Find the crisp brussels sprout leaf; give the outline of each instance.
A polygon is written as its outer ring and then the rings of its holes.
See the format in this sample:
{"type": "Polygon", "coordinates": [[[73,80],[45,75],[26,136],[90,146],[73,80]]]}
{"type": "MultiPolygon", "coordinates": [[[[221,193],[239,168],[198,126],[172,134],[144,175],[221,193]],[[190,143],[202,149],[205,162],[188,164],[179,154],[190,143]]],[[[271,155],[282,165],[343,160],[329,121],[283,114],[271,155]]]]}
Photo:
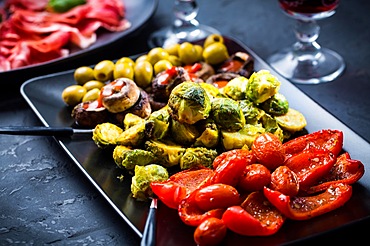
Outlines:
{"type": "Polygon", "coordinates": [[[172,118],[182,123],[193,124],[201,120],[208,118],[209,114],[211,110],[211,102],[206,92],[198,83],[190,82],[183,82],[175,87],[172,91],[169,98],[168,103],[168,109],[170,114],[172,118]]]}
{"type": "Polygon", "coordinates": [[[172,118],[171,131],[171,135],[174,141],[179,144],[187,146],[189,146],[194,143],[196,139],[200,134],[195,125],[185,124],[187,123],[181,123],[173,119],[172,118]]]}
{"type": "Polygon", "coordinates": [[[185,153],[186,149],[186,148],[176,144],[169,141],[163,142],[155,140],[149,140],[145,142],[145,150],[152,152],[158,161],[158,163],[166,167],[170,167],[172,166],[179,165],[181,157],[185,153]]]}
{"type": "Polygon", "coordinates": [[[243,128],[241,130],[234,132],[221,131],[222,136],[221,139],[223,146],[226,151],[228,150],[245,148],[250,149],[251,146],[255,138],[260,134],[264,133],[266,131],[265,130],[262,125],[257,125],[245,124],[243,128]]]}
{"type": "Polygon", "coordinates": [[[137,147],[141,145],[144,141],[146,136],[145,129],[146,131],[146,125],[145,121],[143,121],[123,131],[116,139],[116,144],[119,145],[130,146],[137,147]]]}
{"type": "Polygon", "coordinates": [[[277,93],[280,87],[280,81],[273,75],[268,71],[266,70],[261,70],[259,71],[254,73],[250,76],[249,81],[247,87],[247,98],[248,98],[252,101],[257,104],[261,103],[265,101],[277,93]]]}
{"type": "Polygon", "coordinates": [[[136,165],[134,171],[135,169],[135,174],[132,178],[131,189],[132,194],[135,199],[144,201],[153,196],[154,194],[150,186],[150,182],[163,181],[168,180],[169,176],[168,171],[163,167],[159,165],[155,164],[148,164],[150,165],[142,166],[136,165]]]}
{"type": "Polygon", "coordinates": [[[123,133],[123,129],[114,124],[110,123],[101,123],[103,124],[98,124],[94,129],[92,138],[95,144],[100,148],[106,148],[111,146],[115,146],[117,143],[117,138],[123,133]]]}
{"type": "Polygon", "coordinates": [[[222,87],[222,92],[229,97],[235,100],[241,100],[246,98],[246,93],[247,89],[248,79],[242,76],[230,80],[223,89],[222,87]]]}
{"type": "Polygon", "coordinates": [[[260,120],[263,116],[266,113],[263,110],[257,107],[256,107],[254,103],[248,100],[239,100],[238,102],[240,107],[241,107],[243,113],[247,124],[258,124],[260,120]]]}
{"type": "Polygon", "coordinates": [[[162,139],[166,136],[169,131],[170,127],[170,119],[171,119],[170,115],[168,111],[168,107],[166,104],[166,106],[156,111],[153,111],[149,117],[147,121],[146,130],[148,137],[152,139],[162,139]]]}
{"type": "Polygon", "coordinates": [[[219,143],[219,140],[220,136],[218,128],[216,124],[213,119],[207,118],[204,122],[200,128],[203,129],[200,136],[196,139],[194,143],[194,147],[216,148],[219,143]]]}
{"type": "Polygon", "coordinates": [[[182,169],[186,169],[198,167],[203,167],[212,168],[213,161],[217,156],[218,154],[216,150],[204,148],[205,147],[196,147],[194,148],[187,148],[183,156],[181,157],[180,162],[180,168],[182,169]]]}
{"type": "Polygon", "coordinates": [[[222,130],[227,131],[237,131],[243,128],[245,124],[245,118],[243,113],[237,101],[230,98],[214,98],[212,101],[212,110],[211,112],[212,118],[215,122],[222,130]]]}
{"type": "Polygon", "coordinates": [[[287,113],[289,108],[289,104],[287,98],[286,100],[285,96],[279,93],[277,93],[270,98],[263,102],[260,106],[266,113],[273,115],[283,115],[287,113]]]}
{"type": "Polygon", "coordinates": [[[132,113],[127,113],[125,116],[123,123],[124,127],[125,131],[126,130],[131,127],[141,123],[145,122],[145,120],[139,116],[132,113]]]}
{"type": "Polygon", "coordinates": [[[136,165],[144,166],[155,162],[156,159],[153,153],[150,152],[142,149],[132,149],[128,147],[120,145],[117,145],[114,149],[113,154],[113,158],[118,167],[128,170],[132,170],[134,169],[136,165]]]}

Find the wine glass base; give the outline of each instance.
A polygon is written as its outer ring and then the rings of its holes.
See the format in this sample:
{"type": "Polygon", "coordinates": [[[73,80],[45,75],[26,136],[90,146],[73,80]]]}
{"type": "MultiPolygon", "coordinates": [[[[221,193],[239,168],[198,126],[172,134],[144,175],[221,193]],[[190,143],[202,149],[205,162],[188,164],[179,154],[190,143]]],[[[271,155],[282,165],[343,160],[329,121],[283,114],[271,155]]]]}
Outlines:
{"type": "Polygon", "coordinates": [[[291,49],[286,49],[278,53],[273,55],[267,59],[267,62],[281,75],[289,80],[294,83],[305,84],[316,84],[328,82],[332,81],[342,74],[345,68],[345,64],[342,57],[335,52],[329,49],[325,48],[321,48],[321,53],[319,58],[315,60],[309,59],[303,60],[299,60],[297,56],[293,53],[291,49]]]}
{"type": "Polygon", "coordinates": [[[164,47],[168,46],[172,44],[181,43],[186,41],[190,42],[201,39],[205,38],[211,34],[220,34],[219,31],[209,26],[203,25],[201,24],[197,26],[199,28],[194,28],[177,33],[174,32],[172,27],[163,28],[151,34],[148,40],[148,44],[150,48],[159,47],[164,47]]]}

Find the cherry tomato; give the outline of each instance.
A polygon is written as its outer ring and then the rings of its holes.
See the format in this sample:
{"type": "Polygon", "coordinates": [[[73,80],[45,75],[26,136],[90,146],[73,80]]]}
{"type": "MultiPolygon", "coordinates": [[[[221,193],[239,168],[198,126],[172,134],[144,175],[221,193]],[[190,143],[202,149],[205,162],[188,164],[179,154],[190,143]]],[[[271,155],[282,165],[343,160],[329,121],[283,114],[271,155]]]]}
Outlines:
{"type": "Polygon", "coordinates": [[[283,164],[285,157],[285,150],[282,143],[276,135],[267,132],[259,135],[253,142],[251,148],[253,153],[256,157],[259,163],[265,165],[268,169],[273,170],[277,167],[283,164]]]}
{"type": "Polygon", "coordinates": [[[205,220],[196,228],[196,229],[194,233],[194,240],[198,246],[212,246],[219,245],[222,241],[226,235],[227,231],[227,228],[221,219],[215,218],[209,218],[205,220]]]}
{"type": "Polygon", "coordinates": [[[196,191],[195,198],[196,203],[198,207],[205,211],[208,211],[213,209],[222,208],[227,208],[227,207],[239,204],[239,194],[237,190],[232,186],[218,183],[219,184],[213,184],[202,188],[196,191]]]}
{"type": "Polygon", "coordinates": [[[239,187],[244,190],[249,192],[261,190],[264,188],[262,187],[269,185],[269,184],[271,180],[271,172],[265,166],[261,164],[256,163],[247,166],[239,182],[238,187],[239,187]]]}
{"type": "Polygon", "coordinates": [[[280,192],[284,194],[284,195],[293,196],[297,195],[299,191],[299,181],[297,175],[286,166],[279,166],[279,167],[275,169],[273,173],[271,175],[271,184],[270,182],[269,188],[280,192]]]}

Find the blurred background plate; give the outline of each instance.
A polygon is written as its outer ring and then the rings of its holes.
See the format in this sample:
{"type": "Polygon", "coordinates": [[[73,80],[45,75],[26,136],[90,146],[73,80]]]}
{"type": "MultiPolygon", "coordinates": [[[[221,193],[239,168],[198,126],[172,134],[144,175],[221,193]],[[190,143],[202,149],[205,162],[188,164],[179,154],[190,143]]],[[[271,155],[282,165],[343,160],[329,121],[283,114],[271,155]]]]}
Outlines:
{"type": "MultiPolygon", "coordinates": [[[[5,79],[14,80],[11,78],[15,78],[21,82],[31,77],[33,77],[46,72],[47,71],[54,72],[59,69],[52,69],[55,67],[72,61],[82,57],[85,55],[93,53],[130,36],[145,24],[153,16],[158,4],[158,0],[121,0],[124,4],[126,8],[126,17],[131,24],[130,28],[121,32],[107,32],[109,31],[100,32],[95,43],[89,47],[82,50],[72,50],[69,56],[52,60],[42,63],[23,67],[4,72],[0,72],[0,78],[5,79]],[[24,76],[20,76],[21,72],[24,76]]],[[[0,5],[3,5],[4,1],[0,1],[0,5]]],[[[3,81],[8,83],[10,81],[3,81]]]]}

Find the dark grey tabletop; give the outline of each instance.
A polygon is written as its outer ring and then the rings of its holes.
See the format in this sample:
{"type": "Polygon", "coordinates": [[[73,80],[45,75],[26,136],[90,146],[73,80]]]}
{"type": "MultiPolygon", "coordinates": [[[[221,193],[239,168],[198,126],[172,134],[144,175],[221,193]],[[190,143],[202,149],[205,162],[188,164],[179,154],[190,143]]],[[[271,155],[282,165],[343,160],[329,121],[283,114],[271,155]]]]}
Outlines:
{"type": "MultiPolygon", "coordinates": [[[[27,245],[139,245],[140,238],[117,214],[80,171],[52,137],[30,136],[13,136],[1,135],[0,143],[0,245],[16,244],[27,245]]],[[[332,82],[319,85],[296,85],[304,92],[328,111],[370,143],[370,100],[368,101],[370,90],[370,18],[368,14],[370,2],[365,0],[356,1],[342,1],[336,14],[328,19],[321,21],[321,34],[318,41],[321,45],[332,49],[341,54],[346,62],[346,69],[343,75],[332,82]]],[[[264,59],[279,49],[294,43],[292,21],[279,10],[277,1],[243,0],[227,1],[199,0],[200,10],[197,18],[201,23],[213,26],[223,34],[238,39],[248,46],[259,56],[264,59]]],[[[0,76],[2,87],[0,101],[0,125],[5,126],[13,125],[38,126],[42,124],[18,91],[24,81],[37,76],[72,69],[82,65],[94,64],[103,59],[115,59],[144,52],[149,50],[146,40],[150,33],[159,28],[171,24],[173,16],[171,14],[173,0],[160,0],[156,12],[150,21],[131,36],[93,54],[50,68],[46,71],[41,70],[9,76],[0,76]]],[[[370,226],[370,221],[363,221],[354,225],[347,226],[326,234],[310,239],[306,243],[324,242],[339,243],[350,242],[356,239],[368,240],[367,235],[360,233],[361,228],[370,226]]]]}

